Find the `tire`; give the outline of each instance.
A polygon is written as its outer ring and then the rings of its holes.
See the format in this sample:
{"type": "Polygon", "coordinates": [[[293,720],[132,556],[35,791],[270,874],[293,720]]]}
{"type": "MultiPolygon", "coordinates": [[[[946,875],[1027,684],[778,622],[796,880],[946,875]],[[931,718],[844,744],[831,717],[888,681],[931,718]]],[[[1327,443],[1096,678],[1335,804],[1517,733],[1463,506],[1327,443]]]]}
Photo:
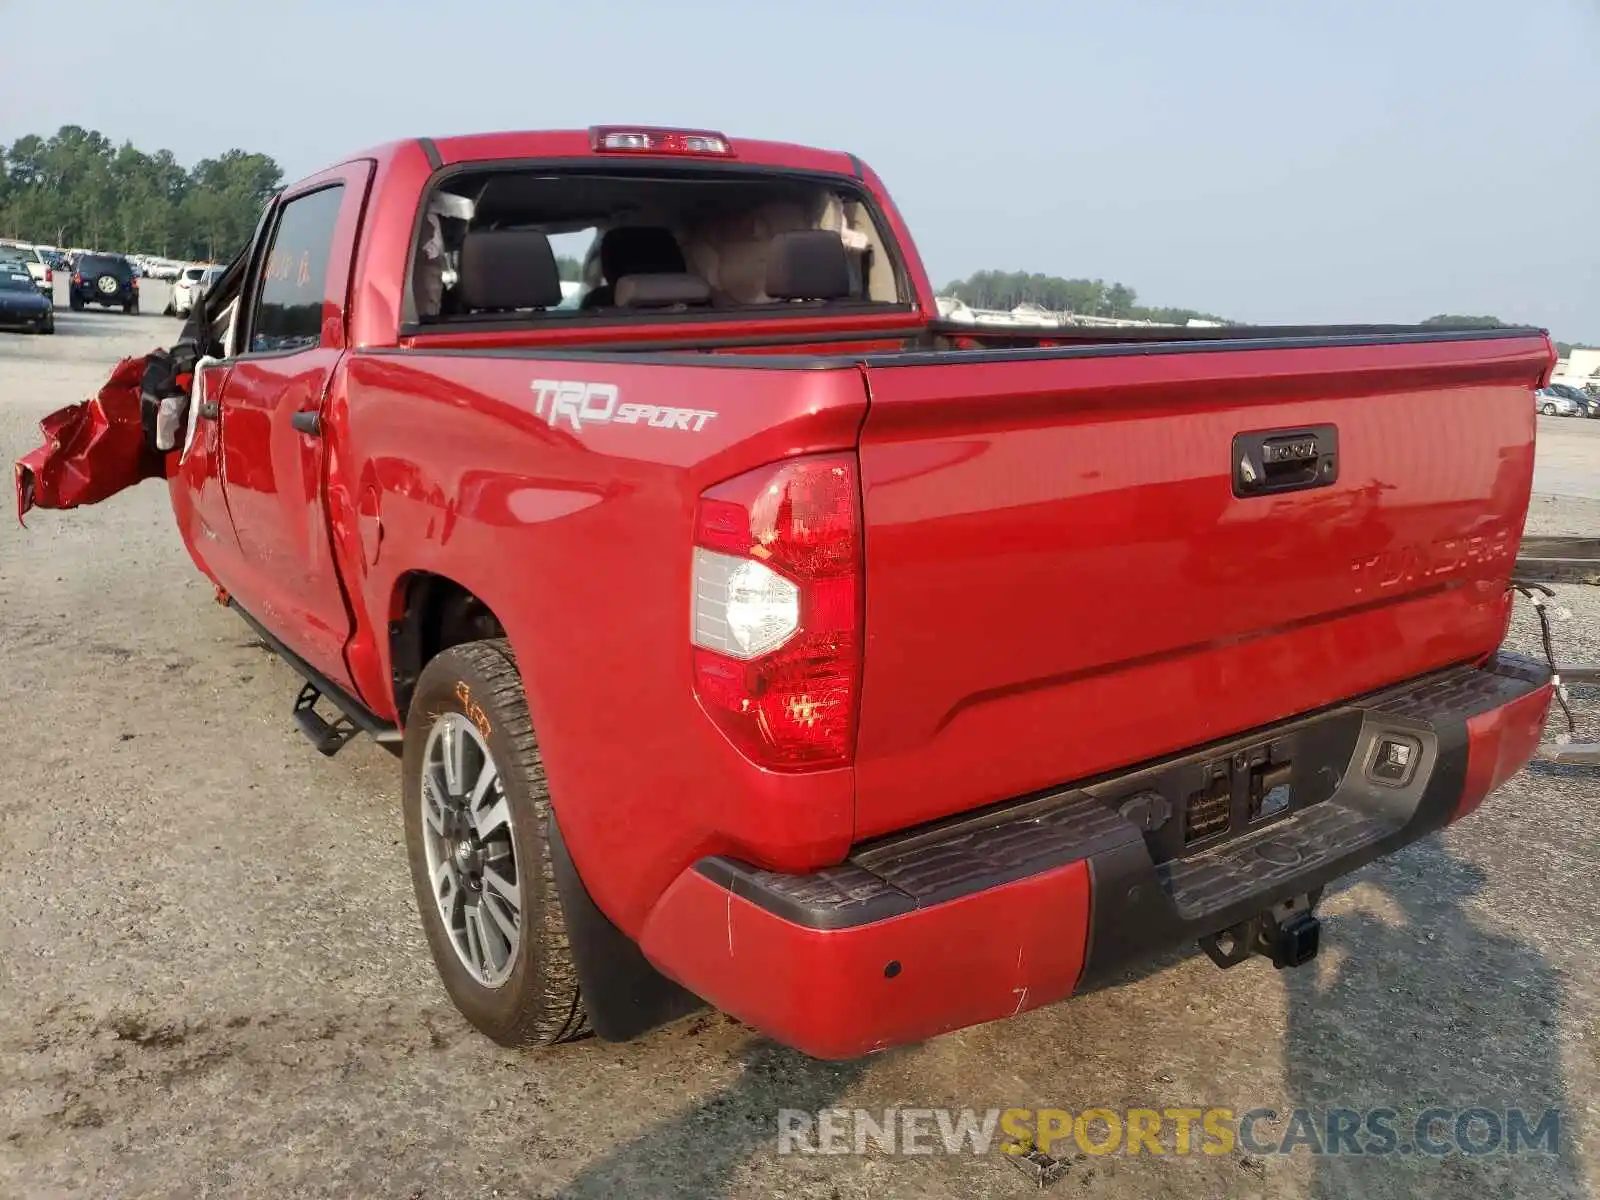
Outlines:
{"type": "Polygon", "coordinates": [[[79,295],[73,293],[69,295],[69,306],[72,311],[81,312],[85,310],[85,302],[79,295]]]}
{"type": "Polygon", "coordinates": [[[52,314],[40,327],[38,331],[41,335],[53,335],[55,332],[55,324],[52,314]]]}
{"type": "Polygon", "coordinates": [[[1549,416],[1555,416],[1557,411],[1555,405],[1546,403],[1542,408],[1542,414],[1549,416]]]}
{"type": "Polygon", "coordinates": [[[134,300],[124,305],[123,310],[125,314],[137,315],[139,311],[138,300],[134,300]]]}
{"type": "MultiPolygon", "coordinates": [[[[558,1044],[584,1036],[589,1030],[556,886],[547,835],[550,809],[547,785],[521,682],[508,642],[501,639],[458,645],[432,658],[419,677],[406,722],[403,753],[405,841],[419,912],[436,969],[453,1004],[473,1026],[499,1044],[515,1047],[558,1044]],[[471,838],[497,867],[506,864],[501,847],[508,840],[514,856],[518,944],[502,966],[503,980],[487,982],[492,957],[486,948],[484,977],[468,965],[471,920],[461,917],[462,933],[452,934],[436,897],[429,857],[451,877],[439,890],[450,890],[450,911],[467,914],[476,895],[481,923],[490,900],[504,914],[500,890],[471,885],[470,872],[455,873],[458,857],[446,849],[471,838]],[[498,776],[477,811],[489,812],[503,799],[509,812],[509,840],[493,829],[494,840],[478,841],[478,828],[452,842],[424,814],[425,768],[438,786],[447,783],[440,761],[448,745],[446,729],[466,747],[456,787],[468,791],[467,774],[486,748],[498,776]]],[[[459,807],[448,817],[463,830],[468,807],[459,807]]],[[[479,932],[477,945],[483,948],[486,935],[479,932]]]]}

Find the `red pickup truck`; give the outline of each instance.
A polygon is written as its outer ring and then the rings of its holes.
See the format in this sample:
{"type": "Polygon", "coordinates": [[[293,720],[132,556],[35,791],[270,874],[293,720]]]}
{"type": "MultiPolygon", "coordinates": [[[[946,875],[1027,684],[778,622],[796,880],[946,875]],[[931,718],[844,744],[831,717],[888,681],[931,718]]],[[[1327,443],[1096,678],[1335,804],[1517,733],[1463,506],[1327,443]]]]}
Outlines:
{"type": "Polygon", "coordinates": [[[474,1026],[508,1045],[636,1035],[705,1001],[812,1055],[843,1058],[1035,1008],[1178,943],[1197,941],[1222,966],[1257,953],[1291,967],[1317,951],[1316,903],[1327,882],[1469,813],[1534,752],[1551,695],[1547,668],[1500,651],[1533,466],[1534,393],[1554,367],[1544,332],[1374,326],[1004,331],[943,324],[911,239],[879,178],[854,156],[695,131],[611,127],[403,141],[366,152],[284,190],[171,350],[121,364],[99,396],[45,419],[46,445],[17,464],[18,510],[91,504],[143,478],[165,478],[185,545],[219,592],[306,679],[294,717],[324,753],[363,730],[402,755],[406,839],[424,930],[449,994],[474,1026]]]}

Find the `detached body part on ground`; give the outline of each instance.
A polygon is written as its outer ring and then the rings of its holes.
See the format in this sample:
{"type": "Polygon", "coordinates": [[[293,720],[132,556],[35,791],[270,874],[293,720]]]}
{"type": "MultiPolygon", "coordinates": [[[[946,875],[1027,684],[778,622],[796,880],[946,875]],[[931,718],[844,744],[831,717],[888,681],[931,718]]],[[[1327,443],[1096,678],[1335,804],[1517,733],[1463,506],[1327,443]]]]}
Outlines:
{"type": "Polygon", "coordinates": [[[1253,951],[1292,967],[1317,951],[1316,901],[1328,881],[1467,814],[1533,754],[1551,696],[1547,669],[1499,651],[1509,617],[1508,584],[1531,485],[1536,391],[1555,358],[1543,331],[1373,327],[978,332],[944,324],[906,228],[877,175],[851,155],[686,131],[600,129],[396,142],[288,187],[265,212],[254,243],[199,300],[178,348],[122,364],[97,398],[46,420],[47,444],[17,464],[18,512],[96,502],[144,478],[163,478],[194,564],[309,681],[294,716],[327,754],[358,728],[403,751],[408,849],[425,932],[451,998],[478,1028],[508,1044],[636,1035],[704,1000],[809,1053],[838,1059],[1025,1011],[1189,939],[1226,965],[1253,951]],[[558,274],[555,248],[589,236],[577,292],[558,274]]]}

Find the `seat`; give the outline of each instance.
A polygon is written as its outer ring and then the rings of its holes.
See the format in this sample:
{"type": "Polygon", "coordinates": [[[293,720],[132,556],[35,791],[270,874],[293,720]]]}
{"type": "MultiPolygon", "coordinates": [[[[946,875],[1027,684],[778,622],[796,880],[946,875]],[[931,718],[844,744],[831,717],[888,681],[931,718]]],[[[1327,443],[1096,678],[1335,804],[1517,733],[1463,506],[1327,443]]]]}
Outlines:
{"type": "Polygon", "coordinates": [[[673,234],[665,227],[643,226],[621,226],[603,233],[599,248],[599,258],[603,283],[584,297],[580,307],[585,310],[613,306],[615,302],[615,285],[626,276],[666,274],[679,275],[687,273],[687,264],[682,250],[673,234]]]}
{"type": "Polygon", "coordinates": [[[655,274],[634,274],[621,277],[615,285],[615,307],[629,309],[680,309],[711,304],[713,297],[711,288],[704,280],[695,275],[679,273],[659,273],[655,274]]]}
{"type": "Polygon", "coordinates": [[[835,230],[807,229],[782,233],[773,238],[767,256],[765,291],[774,300],[799,300],[822,301],[850,298],[854,293],[849,259],[842,236],[835,230]]]}
{"type": "Polygon", "coordinates": [[[549,309],[558,306],[563,299],[559,270],[547,236],[536,230],[487,230],[468,233],[463,241],[460,258],[458,289],[461,307],[469,313],[492,313],[532,309],[549,309]]]}

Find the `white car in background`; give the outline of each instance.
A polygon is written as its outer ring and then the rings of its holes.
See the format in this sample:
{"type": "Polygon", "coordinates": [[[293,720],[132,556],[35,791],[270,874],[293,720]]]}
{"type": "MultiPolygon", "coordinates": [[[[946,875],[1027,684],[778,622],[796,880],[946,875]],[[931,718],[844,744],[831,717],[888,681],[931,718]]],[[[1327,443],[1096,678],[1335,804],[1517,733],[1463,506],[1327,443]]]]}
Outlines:
{"type": "Polygon", "coordinates": [[[53,296],[54,290],[53,271],[33,245],[14,242],[0,242],[0,254],[8,258],[17,258],[23,261],[29,274],[40,291],[49,296],[53,296]]]}
{"type": "Polygon", "coordinates": [[[192,311],[195,299],[221,274],[221,267],[207,264],[191,264],[182,268],[173,284],[171,306],[172,314],[185,318],[192,311]]]}

